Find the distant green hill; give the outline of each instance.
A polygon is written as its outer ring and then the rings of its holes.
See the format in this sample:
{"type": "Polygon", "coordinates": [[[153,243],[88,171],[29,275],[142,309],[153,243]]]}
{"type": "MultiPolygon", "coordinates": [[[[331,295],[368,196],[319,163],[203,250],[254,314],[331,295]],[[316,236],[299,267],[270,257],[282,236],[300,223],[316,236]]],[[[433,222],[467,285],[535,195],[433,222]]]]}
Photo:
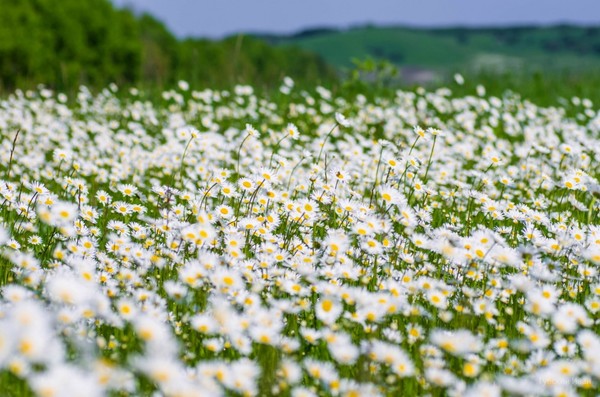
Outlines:
{"type": "Polygon", "coordinates": [[[367,26],[348,30],[318,29],[309,30],[290,36],[263,36],[267,41],[280,46],[295,46],[315,52],[337,67],[350,68],[354,58],[386,59],[408,70],[425,69],[437,72],[460,71],[470,72],[487,71],[525,70],[529,72],[539,71],[588,70],[600,67],[600,27],[557,26],[543,27],[471,28],[422,29],[401,27],[375,27],[367,26]]]}

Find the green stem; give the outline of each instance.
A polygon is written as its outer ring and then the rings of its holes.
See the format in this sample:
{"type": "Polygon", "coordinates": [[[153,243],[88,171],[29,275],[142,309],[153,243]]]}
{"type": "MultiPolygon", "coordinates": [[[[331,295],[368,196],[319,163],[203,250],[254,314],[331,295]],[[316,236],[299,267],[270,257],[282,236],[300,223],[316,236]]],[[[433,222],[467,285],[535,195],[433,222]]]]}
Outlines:
{"type": "Polygon", "coordinates": [[[325,137],[320,150],[316,163],[318,165],[319,162],[325,145],[329,137],[335,129],[335,128],[339,126],[339,125],[337,122],[328,133],[325,137]]]}
{"type": "Polygon", "coordinates": [[[6,176],[7,181],[9,180],[11,171],[13,158],[17,140],[21,130],[19,128],[16,133],[12,143],[9,161],[7,172],[7,178],[6,176]]]}
{"type": "Polygon", "coordinates": [[[245,142],[251,135],[249,133],[242,141],[239,147],[238,148],[237,154],[237,158],[236,173],[238,174],[238,178],[240,174],[240,156],[241,150],[245,142]]]}
{"type": "Polygon", "coordinates": [[[434,151],[435,148],[437,135],[434,135],[432,147],[428,161],[424,178],[424,182],[427,182],[428,173],[432,162],[432,158],[434,151]]]}
{"type": "Polygon", "coordinates": [[[285,135],[280,139],[278,140],[274,147],[270,157],[269,163],[269,167],[271,167],[272,161],[274,156],[275,150],[279,148],[279,146],[283,140],[287,138],[287,135],[285,135]]]}
{"type": "Polygon", "coordinates": [[[596,197],[593,197],[592,201],[590,203],[589,208],[588,206],[587,222],[588,225],[591,224],[592,217],[595,201],[596,203],[596,197]]]}

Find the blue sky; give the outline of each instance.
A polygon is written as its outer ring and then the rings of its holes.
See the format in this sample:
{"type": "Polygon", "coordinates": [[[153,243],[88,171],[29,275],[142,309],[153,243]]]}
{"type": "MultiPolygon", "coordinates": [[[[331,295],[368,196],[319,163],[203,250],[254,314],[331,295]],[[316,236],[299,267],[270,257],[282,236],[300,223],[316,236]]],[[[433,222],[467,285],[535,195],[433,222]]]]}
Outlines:
{"type": "Polygon", "coordinates": [[[589,25],[600,25],[600,0],[417,0],[411,1],[395,0],[190,0],[112,0],[119,6],[127,5],[137,11],[147,11],[159,18],[178,36],[202,36],[216,38],[239,32],[293,33],[306,28],[327,26],[332,27],[346,27],[368,23],[383,24],[401,24],[417,26],[439,26],[458,25],[475,26],[498,25],[574,23],[589,25]]]}

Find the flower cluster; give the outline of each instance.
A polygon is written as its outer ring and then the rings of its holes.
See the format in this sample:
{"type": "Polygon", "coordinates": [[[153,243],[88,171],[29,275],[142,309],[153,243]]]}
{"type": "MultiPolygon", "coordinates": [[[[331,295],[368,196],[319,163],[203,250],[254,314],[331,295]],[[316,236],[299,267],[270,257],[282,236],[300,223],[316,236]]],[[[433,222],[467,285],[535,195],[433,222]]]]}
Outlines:
{"type": "Polygon", "coordinates": [[[82,87],[73,104],[62,93],[18,91],[0,102],[0,390],[45,396],[163,395],[167,396],[282,395],[286,396],[483,395],[573,395],[600,391],[600,227],[599,202],[600,115],[589,101],[575,101],[564,108],[542,108],[511,94],[502,98],[479,96],[456,97],[448,90],[397,91],[392,97],[337,96],[321,86],[307,93],[286,80],[278,100],[257,96],[251,86],[238,86],[231,91],[181,89],[164,92],[160,104],[144,100],[136,89],[124,94],[106,90],[95,96],[82,87]]]}

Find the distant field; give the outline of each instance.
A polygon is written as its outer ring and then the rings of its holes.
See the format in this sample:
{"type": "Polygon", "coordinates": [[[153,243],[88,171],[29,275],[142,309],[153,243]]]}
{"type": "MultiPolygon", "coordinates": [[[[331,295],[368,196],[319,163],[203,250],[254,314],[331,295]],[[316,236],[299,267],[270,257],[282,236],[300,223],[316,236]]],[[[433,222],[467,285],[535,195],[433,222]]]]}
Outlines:
{"type": "Polygon", "coordinates": [[[323,29],[306,31],[289,37],[273,36],[263,37],[272,43],[280,45],[293,45],[316,52],[328,62],[338,67],[347,68],[352,66],[352,58],[363,59],[369,57],[377,59],[386,59],[402,67],[421,68],[437,71],[460,70],[474,71],[487,70],[503,71],[516,69],[523,70],[561,71],[566,69],[578,71],[586,71],[600,67],[600,27],[555,26],[542,28],[536,27],[524,27],[473,29],[462,28],[424,29],[397,27],[363,27],[346,30],[323,29]]]}

